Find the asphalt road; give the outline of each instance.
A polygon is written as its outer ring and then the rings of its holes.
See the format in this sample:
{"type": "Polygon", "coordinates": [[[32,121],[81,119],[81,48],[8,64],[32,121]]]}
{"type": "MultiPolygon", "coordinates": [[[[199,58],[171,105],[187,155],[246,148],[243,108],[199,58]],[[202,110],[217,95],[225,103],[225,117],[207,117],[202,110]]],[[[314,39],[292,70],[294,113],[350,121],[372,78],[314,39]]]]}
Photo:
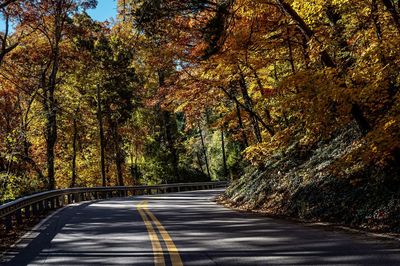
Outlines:
{"type": "Polygon", "coordinates": [[[81,204],[76,206],[68,206],[54,215],[22,240],[16,247],[3,257],[3,265],[157,265],[279,265],[400,265],[400,248],[396,243],[383,241],[363,236],[307,226],[286,221],[273,219],[250,214],[236,212],[220,206],[212,202],[212,198],[222,191],[219,190],[201,191],[107,200],[81,204]]]}

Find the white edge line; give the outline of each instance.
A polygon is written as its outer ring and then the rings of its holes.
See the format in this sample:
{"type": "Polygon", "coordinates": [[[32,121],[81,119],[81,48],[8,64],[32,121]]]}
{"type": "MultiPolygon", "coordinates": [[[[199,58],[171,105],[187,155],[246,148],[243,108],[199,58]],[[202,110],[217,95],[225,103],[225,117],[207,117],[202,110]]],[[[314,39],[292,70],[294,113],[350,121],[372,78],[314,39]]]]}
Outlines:
{"type": "MultiPolygon", "coordinates": [[[[10,256],[8,259],[5,255],[12,249],[18,246],[21,242],[21,241],[29,238],[29,236],[33,235],[35,231],[36,231],[45,223],[54,216],[63,210],[68,207],[74,206],[78,206],[84,203],[87,203],[87,201],[83,201],[85,202],[74,203],[66,205],[56,210],[49,215],[47,216],[23,235],[14,243],[9,247],[4,252],[0,254],[0,263],[4,263],[8,262],[16,256],[14,255],[10,256]]],[[[25,247],[29,245],[33,239],[32,237],[32,240],[27,243],[25,247]]],[[[22,249],[25,246],[21,246],[22,249]]]]}

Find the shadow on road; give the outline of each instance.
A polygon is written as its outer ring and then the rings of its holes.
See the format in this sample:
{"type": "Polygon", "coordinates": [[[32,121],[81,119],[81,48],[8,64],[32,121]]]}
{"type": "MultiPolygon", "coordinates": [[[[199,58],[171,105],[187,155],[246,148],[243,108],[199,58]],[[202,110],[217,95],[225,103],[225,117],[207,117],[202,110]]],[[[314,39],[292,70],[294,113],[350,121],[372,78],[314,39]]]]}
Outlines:
{"type": "Polygon", "coordinates": [[[146,229],[136,209],[136,205],[143,199],[148,200],[148,207],[164,225],[178,248],[185,265],[322,265],[400,265],[400,249],[391,242],[382,242],[374,239],[366,240],[341,232],[329,231],[307,227],[295,223],[244,213],[238,213],[215,204],[210,200],[221,191],[189,192],[99,201],[68,207],[50,218],[37,232],[33,232],[34,239],[25,239],[8,254],[12,258],[6,265],[46,264],[51,265],[133,265],[153,265],[153,253],[146,229]]]}

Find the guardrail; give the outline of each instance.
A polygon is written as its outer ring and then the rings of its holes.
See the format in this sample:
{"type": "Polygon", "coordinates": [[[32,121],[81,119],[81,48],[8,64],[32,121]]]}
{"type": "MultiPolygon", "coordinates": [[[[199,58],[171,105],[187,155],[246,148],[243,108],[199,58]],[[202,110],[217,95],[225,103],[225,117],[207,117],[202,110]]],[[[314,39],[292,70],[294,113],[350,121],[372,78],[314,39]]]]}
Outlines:
{"type": "Polygon", "coordinates": [[[32,216],[38,215],[47,210],[55,209],[72,203],[101,199],[106,199],[116,197],[124,197],[138,195],[147,195],[164,193],[196,190],[209,189],[227,186],[228,182],[203,182],[201,183],[187,183],[167,184],[147,186],[130,186],[79,188],[74,188],[48,191],[20,198],[14,201],[1,205],[0,206],[0,217],[3,221],[7,231],[12,229],[14,222],[21,224],[23,223],[23,215],[27,220],[32,216]]]}

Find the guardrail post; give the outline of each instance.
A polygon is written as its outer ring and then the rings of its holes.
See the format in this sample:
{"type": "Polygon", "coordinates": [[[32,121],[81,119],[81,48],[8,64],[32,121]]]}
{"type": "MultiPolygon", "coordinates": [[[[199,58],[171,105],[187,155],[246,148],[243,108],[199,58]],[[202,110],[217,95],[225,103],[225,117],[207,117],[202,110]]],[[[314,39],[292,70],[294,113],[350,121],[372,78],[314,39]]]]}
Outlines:
{"type": "Polygon", "coordinates": [[[35,217],[36,216],[38,212],[38,208],[36,207],[38,207],[37,203],[33,203],[35,204],[32,204],[32,213],[35,217]]]}
{"type": "Polygon", "coordinates": [[[51,198],[50,201],[50,207],[51,209],[55,209],[56,203],[55,202],[56,198],[51,198]]]}
{"type": "Polygon", "coordinates": [[[11,215],[7,215],[4,219],[4,224],[6,231],[10,231],[12,228],[13,227],[12,222],[12,217],[11,215]]]}
{"type": "Polygon", "coordinates": [[[42,201],[38,202],[38,208],[39,212],[43,212],[44,208],[44,203],[45,202],[42,201]]]}
{"type": "Polygon", "coordinates": [[[66,198],[67,196],[67,204],[71,204],[72,200],[71,198],[71,194],[67,194],[66,198]]]}
{"type": "Polygon", "coordinates": [[[78,194],[75,193],[71,194],[72,198],[72,202],[75,203],[76,203],[78,199],[77,200],[77,195],[78,194]]]}
{"type": "Polygon", "coordinates": [[[24,214],[26,219],[29,219],[30,217],[30,211],[31,205],[29,205],[25,207],[24,210],[24,214]]]}
{"type": "Polygon", "coordinates": [[[22,216],[21,209],[17,209],[15,212],[15,214],[16,220],[18,224],[22,224],[22,216]]]}
{"type": "Polygon", "coordinates": [[[61,196],[57,196],[56,198],[55,196],[55,202],[56,208],[60,208],[62,205],[61,200],[61,196]]]}

